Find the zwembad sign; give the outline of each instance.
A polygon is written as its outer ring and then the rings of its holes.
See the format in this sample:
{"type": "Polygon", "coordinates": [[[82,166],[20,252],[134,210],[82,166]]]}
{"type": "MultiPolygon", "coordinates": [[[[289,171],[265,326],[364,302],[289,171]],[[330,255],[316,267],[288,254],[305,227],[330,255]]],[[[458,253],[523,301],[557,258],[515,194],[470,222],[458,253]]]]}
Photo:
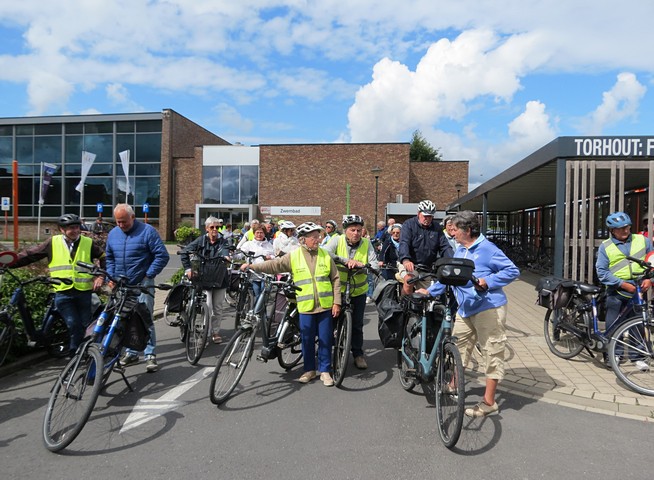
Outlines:
{"type": "Polygon", "coordinates": [[[313,206],[270,206],[270,214],[274,216],[278,216],[282,215],[287,216],[295,215],[314,216],[321,216],[321,207],[313,206]]]}
{"type": "Polygon", "coordinates": [[[643,157],[654,156],[654,137],[564,137],[561,147],[564,156],[581,157],[643,157]]]}

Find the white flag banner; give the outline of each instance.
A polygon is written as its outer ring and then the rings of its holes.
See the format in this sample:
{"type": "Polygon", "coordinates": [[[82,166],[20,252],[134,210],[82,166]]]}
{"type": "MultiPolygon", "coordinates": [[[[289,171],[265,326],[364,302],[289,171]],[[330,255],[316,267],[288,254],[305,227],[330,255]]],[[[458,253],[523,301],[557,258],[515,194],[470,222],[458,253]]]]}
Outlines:
{"type": "Polygon", "coordinates": [[[79,183],[75,188],[78,192],[82,192],[84,187],[84,183],[92,165],[96,157],[96,154],[86,151],[82,151],[82,156],[81,179],[79,183]]]}
{"type": "Polygon", "coordinates": [[[119,153],[124,174],[126,179],[124,192],[125,190],[127,196],[132,192],[129,181],[129,168],[130,154],[130,150],[126,150],[119,153]]]}

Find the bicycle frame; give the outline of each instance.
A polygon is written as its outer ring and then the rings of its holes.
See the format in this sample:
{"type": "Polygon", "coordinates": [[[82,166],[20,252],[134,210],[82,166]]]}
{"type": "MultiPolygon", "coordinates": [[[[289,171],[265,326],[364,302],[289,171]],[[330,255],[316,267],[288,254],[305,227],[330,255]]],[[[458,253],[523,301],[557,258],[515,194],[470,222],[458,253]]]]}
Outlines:
{"type": "MultiPolygon", "coordinates": [[[[400,350],[402,355],[410,368],[415,370],[417,378],[424,382],[431,381],[434,376],[434,365],[440,351],[440,346],[450,340],[453,324],[453,319],[451,309],[449,305],[452,293],[450,286],[446,286],[446,295],[448,299],[448,305],[441,304],[427,296],[416,294],[420,296],[420,300],[422,304],[422,312],[420,325],[421,331],[421,342],[418,354],[418,358],[412,358],[405,349],[406,337],[403,341],[400,350]],[[431,351],[427,351],[427,345],[428,323],[430,319],[428,314],[437,310],[443,310],[443,320],[434,341],[431,351]]],[[[405,314],[408,319],[409,315],[405,314]]]]}

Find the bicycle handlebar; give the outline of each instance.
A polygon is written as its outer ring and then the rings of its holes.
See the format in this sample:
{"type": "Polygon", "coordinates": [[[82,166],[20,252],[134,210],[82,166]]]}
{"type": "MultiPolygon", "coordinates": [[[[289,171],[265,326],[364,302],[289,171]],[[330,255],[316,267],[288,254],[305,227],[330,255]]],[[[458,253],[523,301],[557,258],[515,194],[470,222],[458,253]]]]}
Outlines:
{"type": "Polygon", "coordinates": [[[46,276],[39,276],[31,278],[26,280],[22,280],[17,276],[7,267],[2,267],[4,268],[0,268],[0,275],[7,273],[16,281],[22,286],[24,286],[33,283],[40,283],[48,285],[61,285],[59,284],[72,285],[74,280],[67,278],[58,278],[46,276]]]}
{"type": "Polygon", "coordinates": [[[163,290],[169,290],[173,288],[172,285],[163,283],[156,285],[148,286],[144,286],[140,284],[133,285],[127,284],[127,277],[121,276],[117,278],[112,276],[105,270],[94,264],[78,261],[77,265],[82,268],[88,270],[91,275],[98,276],[103,275],[120,288],[128,290],[134,290],[154,296],[149,290],[151,288],[155,288],[163,290]]]}

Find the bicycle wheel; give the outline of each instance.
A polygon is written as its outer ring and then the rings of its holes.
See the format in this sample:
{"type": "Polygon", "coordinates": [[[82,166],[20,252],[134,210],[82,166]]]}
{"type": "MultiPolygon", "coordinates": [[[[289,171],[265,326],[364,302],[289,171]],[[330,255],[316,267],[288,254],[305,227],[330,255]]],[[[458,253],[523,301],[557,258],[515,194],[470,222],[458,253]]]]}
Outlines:
{"type": "Polygon", "coordinates": [[[56,358],[62,358],[69,354],[70,347],[70,337],[67,325],[64,319],[58,315],[56,315],[49,326],[47,332],[45,332],[44,345],[45,343],[48,354],[56,358]]]}
{"type": "Polygon", "coordinates": [[[558,357],[565,359],[569,359],[574,357],[582,351],[584,347],[579,338],[574,332],[584,328],[583,314],[577,311],[575,302],[571,302],[569,306],[560,309],[548,310],[544,320],[544,334],[546,342],[551,352],[558,357]]]}
{"type": "Polygon", "coordinates": [[[403,355],[401,350],[397,350],[397,365],[399,372],[398,378],[403,389],[410,392],[414,389],[416,385],[416,381],[414,377],[409,376],[408,372],[409,366],[406,361],[403,355]]]}
{"type": "Polygon", "coordinates": [[[188,315],[185,310],[178,314],[180,319],[179,330],[179,338],[182,343],[186,342],[189,326],[189,319],[188,315]]]}
{"type": "Polygon", "coordinates": [[[227,345],[220,356],[213,373],[210,388],[210,398],[212,403],[219,405],[225,401],[231,394],[239,382],[248,364],[252,354],[254,346],[254,330],[238,330],[227,345]]]}
{"type": "Polygon", "coordinates": [[[209,312],[206,303],[203,302],[189,320],[185,344],[186,356],[191,365],[197,364],[207,344],[207,338],[209,330],[210,318],[209,312]]]}
{"type": "Polygon", "coordinates": [[[457,442],[461,432],[465,407],[464,402],[465,398],[464,385],[464,372],[460,353],[454,344],[449,342],[442,345],[442,351],[439,356],[439,360],[436,366],[437,370],[435,378],[436,414],[440,437],[446,447],[451,449],[457,442]]]}
{"type": "Polygon", "coordinates": [[[51,392],[43,423],[43,437],[45,446],[48,450],[56,452],[68,446],[78,435],[86,423],[95,405],[102,386],[102,380],[95,375],[103,370],[103,358],[97,346],[93,344],[89,344],[68,363],[58,378],[51,392]]]}
{"type": "Polygon", "coordinates": [[[238,303],[236,309],[235,321],[234,328],[237,329],[241,326],[241,320],[244,319],[248,311],[252,309],[253,305],[253,300],[252,293],[249,288],[247,290],[240,292],[238,303]]]}
{"type": "Polygon", "coordinates": [[[0,367],[6,359],[11,348],[15,331],[13,323],[13,319],[9,316],[3,313],[0,317],[0,367]]]}
{"type": "Polygon", "coordinates": [[[615,330],[611,338],[608,349],[609,359],[612,368],[618,378],[629,388],[644,395],[654,396],[654,353],[652,349],[652,336],[654,332],[654,325],[645,325],[643,319],[638,316],[626,321],[615,330]]]}
{"type": "Polygon", "coordinates": [[[334,385],[338,387],[341,385],[346,373],[351,346],[352,334],[352,314],[350,310],[345,310],[338,320],[335,335],[335,341],[332,360],[334,375],[334,385]]]}
{"type": "Polygon", "coordinates": [[[296,322],[297,322],[297,312],[295,317],[287,320],[289,323],[287,328],[284,334],[284,338],[279,340],[278,344],[281,344],[278,359],[279,365],[286,370],[289,370],[296,366],[302,359],[301,338],[301,334],[296,322]]]}

